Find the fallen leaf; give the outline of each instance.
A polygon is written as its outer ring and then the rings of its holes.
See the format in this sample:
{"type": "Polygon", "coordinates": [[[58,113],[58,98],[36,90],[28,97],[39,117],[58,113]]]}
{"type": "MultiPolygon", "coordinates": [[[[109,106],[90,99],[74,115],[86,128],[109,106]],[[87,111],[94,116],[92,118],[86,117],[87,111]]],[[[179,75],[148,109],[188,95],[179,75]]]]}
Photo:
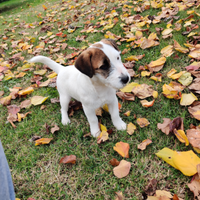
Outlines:
{"type": "Polygon", "coordinates": [[[104,142],[109,139],[108,134],[108,132],[104,130],[100,133],[100,134],[97,139],[97,144],[99,144],[103,142],[104,142]]]}
{"type": "Polygon", "coordinates": [[[48,97],[38,96],[33,96],[31,99],[31,104],[35,105],[34,106],[42,104],[42,103],[48,99],[48,97]]]}
{"type": "Polygon", "coordinates": [[[130,135],[132,135],[136,129],[136,126],[134,124],[130,122],[127,126],[127,133],[130,135]]]}
{"type": "Polygon", "coordinates": [[[188,129],[190,130],[186,130],[187,136],[188,139],[190,144],[194,147],[200,149],[200,130],[198,129],[188,129]]]}
{"type": "Polygon", "coordinates": [[[130,83],[123,88],[119,90],[121,91],[124,92],[131,92],[133,88],[134,87],[140,84],[133,82],[131,83],[130,83]]]}
{"type": "Polygon", "coordinates": [[[113,166],[118,166],[120,162],[116,159],[114,158],[110,160],[109,163],[113,166]]]}
{"type": "Polygon", "coordinates": [[[119,153],[122,157],[129,158],[129,151],[130,147],[128,143],[126,143],[119,141],[121,142],[116,143],[114,147],[112,148],[119,153]]]}
{"type": "Polygon", "coordinates": [[[179,130],[183,130],[184,132],[183,119],[180,117],[176,117],[178,118],[175,118],[171,121],[169,126],[170,128],[170,132],[173,133],[174,131],[174,129],[179,130]]]}
{"type": "Polygon", "coordinates": [[[149,139],[145,139],[147,140],[141,141],[143,142],[138,145],[137,147],[139,148],[137,149],[144,150],[146,149],[146,145],[147,146],[153,142],[149,139]]]}
{"type": "Polygon", "coordinates": [[[167,135],[169,135],[170,131],[170,125],[171,119],[167,118],[163,118],[164,122],[162,124],[160,123],[157,124],[157,128],[161,130],[161,131],[167,135]]]}
{"type": "Polygon", "coordinates": [[[11,95],[4,97],[0,99],[0,103],[3,105],[10,105],[12,97],[11,95]]]}
{"type": "Polygon", "coordinates": [[[149,102],[146,100],[142,100],[140,101],[143,107],[152,107],[155,101],[155,98],[154,100],[149,102]]]}
{"type": "Polygon", "coordinates": [[[24,108],[29,108],[31,105],[31,100],[25,100],[20,103],[20,107],[21,109],[24,108]]]}
{"type": "Polygon", "coordinates": [[[52,139],[53,141],[53,138],[42,138],[35,141],[35,146],[45,144],[49,144],[52,139]]]}
{"type": "Polygon", "coordinates": [[[191,192],[192,191],[194,194],[194,199],[198,199],[199,200],[200,198],[200,178],[198,174],[195,174],[192,179],[190,183],[187,184],[191,192]]]}
{"type": "Polygon", "coordinates": [[[200,159],[192,150],[188,151],[184,151],[180,152],[174,151],[168,148],[164,148],[157,153],[155,154],[160,158],[161,158],[166,162],[175,168],[181,171],[184,175],[189,176],[191,176],[197,173],[197,169],[196,167],[199,163],[200,165],[200,159]]]}
{"type": "Polygon", "coordinates": [[[182,53],[187,53],[190,51],[186,48],[182,47],[181,46],[175,39],[174,42],[174,46],[175,50],[176,50],[182,53]]]}
{"type": "Polygon", "coordinates": [[[51,133],[53,134],[57,131],[61,129],[55,124],[54,127],[51,128],[51,133]]]}
{"type": "Polygon", "coordinates": [[[156,190],[158,181],[156,179],[152,179],[149,183],[145,188],[144,192],[149,196],[150,196],[154,195],[156,190]]]}
{"type": "Polygon", "coordinates": [[[115,199],[116,200],[124,200],[124,196],[123,196],[122,192],[115,192],[117,196],[115,199]]]}
{"type": "Polygon", "coordinates": [[[149,97],[153,95],[154,90],[153,90],[151,85],[143,84],[139,85],[138,83],[138,85],[133,87],[132,92],[134,95],[141,99],[143,99],[149,97]]]}
{"type": "Polygon", "coordinates": [[[59,162],[59,164],[64,163],[62,164],[72,163],[70,164],[75,164],[76,162],[76,156],[74,155],[68,155],[70,156],[65,156],[62,158],[61,159],[59,162]]]}
{"type": "Polygon", "coordinates": [[[9,113],[14,114],[18,114],[16,113],[20,112],[20,107],[16,105],[9,105],[11,106],[7,106],[8,112],[9,113]]]}
{"type": "Polygon", "coordinates": [[[123,114],[127,117],[131,116],[130,115],[131,111],[128,111],[123,114]]]}
{"type": "Polygon", "coordinates": [[[138,125],[142,128],[149,125],[150,124],[148,120],[145,118],[138,118],[137,121],[138,125]]]}
{"type": "Polygon", "coordinates": [[[188,94],[182,94],[181,101],[180,100],[180,105],[185,106],[191,105],[194,101],[198,100],[198,98],[192,93],[188,94]]]}
{"type": "Polygon", "coordinates": [[[117,178],[121,178],[125,177],[129,174],[131,166],[131,163],[127,161],[123,160],[121,160],[118,166],[114,168],[113,169],[114,174],[117,178]]]}
{"type": "Polygon", "coordinates": [[[123,100],[134,101],[135,99],[135,95],[131,93],[126,93],[128,92],[125,93],[120,91],[116,93],[118,97],[122,99],[123,100]]]}
{"type": "Polygon", "coordinates": [[[188,109],[189,112],[195,119],[200,120],[200,101],[195,101],[188,109]]]}
{"type": "Polygon", "coordinates": [[[33,87],[29,87],[25,89],[19,91],[18,94],[22,96],[25,95],[32,93],[34,91],[33,87]]]}
{"type": "Polygon", "coordinates": [[[184,131],[182,130],[178,130],[174,129],[174,133],[180,142],[185,143],[186,146],[190,145],[189,144],[189,142],[187,136],[186,136],[184,131]]]}
{"type": "Polygon", "coordinates": [[[193,80],[192,75],[191,77],[191,73],[187,72],[186,72],[182,74],[178,80],[178,83],[179,81],[182,85],[187,86],[191,84],[193,80]]]}

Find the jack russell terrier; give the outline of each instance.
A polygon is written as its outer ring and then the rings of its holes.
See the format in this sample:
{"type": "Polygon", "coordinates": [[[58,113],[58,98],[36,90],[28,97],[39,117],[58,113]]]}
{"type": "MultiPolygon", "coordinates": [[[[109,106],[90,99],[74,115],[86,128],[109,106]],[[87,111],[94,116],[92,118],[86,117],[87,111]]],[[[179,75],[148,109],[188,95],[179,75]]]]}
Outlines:
{"type": "Polygon", "coordinates": [[[60,99],[62,122],[63,125],[67,125],[70,121],[68,114],[68,107],[71,97],[81,102],[85,114],[87,118],[90,125],[90,130],[93,137],[97,137],[100,133],[100,129],[98,123],[98,119],[95,112],[96,109],[106,104],[108,105],[109,112],[111,116],[112,121],[115,127],[119,130],[126,130],[126,123],[120,118],[119,113],[118,104],[118,100],[116,96],[116,90],[123,88],[130,80],[130,76],[127,70],[124,66],[121,60],[120,52],[114,40],[108,39],[104,39],[92,45],[86,50],[81,53],[77,59],[74,66],[72,65],[65,67],[44,56],[36,56],[32,58],[29,62],[33,63],[38,62],[45,64],[58,74],[57,79],[57,88],[59,93],[60,99]]]}

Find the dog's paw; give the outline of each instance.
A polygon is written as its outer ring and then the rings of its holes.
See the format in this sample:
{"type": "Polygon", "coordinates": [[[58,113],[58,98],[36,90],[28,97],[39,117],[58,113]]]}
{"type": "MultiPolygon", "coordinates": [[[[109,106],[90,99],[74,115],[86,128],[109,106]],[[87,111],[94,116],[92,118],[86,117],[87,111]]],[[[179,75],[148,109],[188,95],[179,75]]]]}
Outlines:
{"type": "Polygon", "coordinates": [[[62,124],[64,125],[68,125],[70,123],[70,119],[69,118],[67,119],[62,119],[62,124]]]}
{"type": "Polygon", "coordinates": [[[127,125],[126,124],[124,121],[120,120],[118,122],[113,125],[118,129],[116,130],[126,130],[127,125]]]}
{"type": "Polygon", "coordinates": [[[95,131],[91,131],[91,135],[94,137],[98,137],[100,135],[101,131],[99,130],[95,131]]]}

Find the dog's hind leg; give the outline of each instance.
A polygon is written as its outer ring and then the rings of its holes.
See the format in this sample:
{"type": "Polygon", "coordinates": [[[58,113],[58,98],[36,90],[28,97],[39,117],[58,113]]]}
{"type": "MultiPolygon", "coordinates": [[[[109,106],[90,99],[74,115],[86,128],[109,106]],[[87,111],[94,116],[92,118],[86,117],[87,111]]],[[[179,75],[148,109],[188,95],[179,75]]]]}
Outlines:
{"type": "Polygon", "coordinates": [[[66,125],[70,123],[70,120],[68,116],[68,110],[69,104],[71,97],[69,95],[65,94],[64,95],[60,95],[60,99],[61,111],[62,120],[61,120],[63,125],[66,125]]]}

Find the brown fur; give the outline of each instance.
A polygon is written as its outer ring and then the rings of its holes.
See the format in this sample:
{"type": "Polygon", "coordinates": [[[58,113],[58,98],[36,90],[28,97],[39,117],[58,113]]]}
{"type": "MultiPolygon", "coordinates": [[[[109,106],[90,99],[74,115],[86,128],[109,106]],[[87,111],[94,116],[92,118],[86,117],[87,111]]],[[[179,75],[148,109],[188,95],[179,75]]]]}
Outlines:
{"type": "Polygon", "coordinates": [[[103,39],[100,41],[106,44],[110,45],[116,49],[118,52],[119,50],[116,43],[113,39],[103,39]]]}
{"type": "MultiPolygon", "coordinates": [[[[75,63],[75,67],[80,71],[91,78],[92,78],[94,74],[100,72],[99,69],[103,64],[107,64],[110,68],[110,61],[108,57],[106,56],[102,50],[95,48],[88,48],[87,50],[83,51],[76,61],[75,63]]],[[[104,70],[102,71],[106,71],[108,70],[104,70]]]]}

